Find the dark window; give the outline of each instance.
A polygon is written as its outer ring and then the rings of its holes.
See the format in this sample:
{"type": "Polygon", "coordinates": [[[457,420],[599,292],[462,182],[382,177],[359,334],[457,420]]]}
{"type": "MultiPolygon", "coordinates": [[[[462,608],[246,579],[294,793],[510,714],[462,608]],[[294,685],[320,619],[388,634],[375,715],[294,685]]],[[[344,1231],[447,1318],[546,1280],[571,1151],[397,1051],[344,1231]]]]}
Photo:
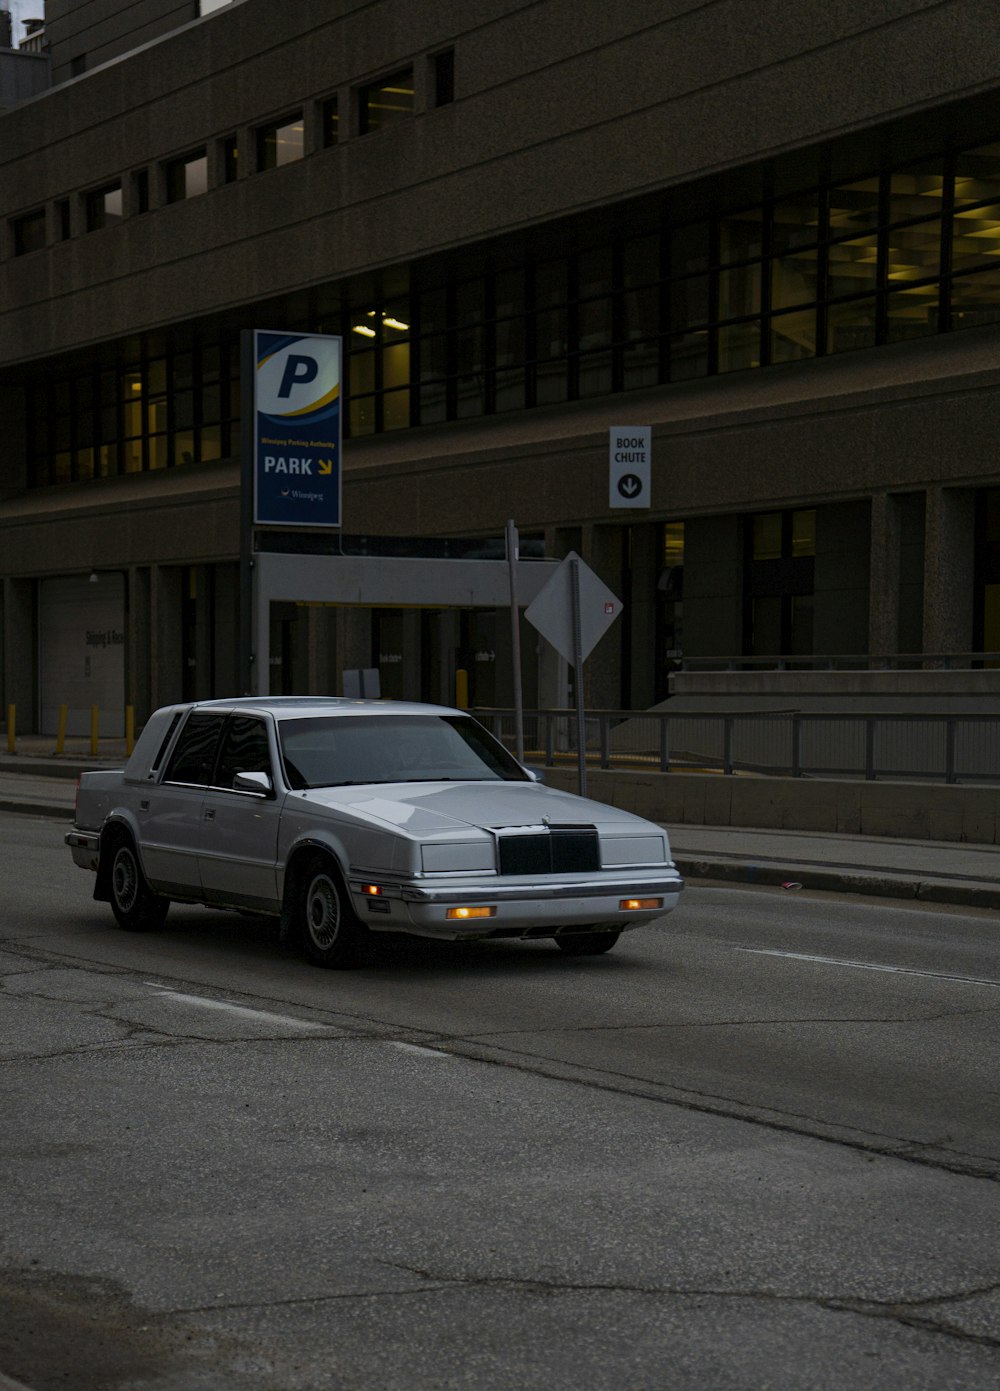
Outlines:
{"type": "Polygon", "coordinates": [[[334,146],[338,141],[339,135],[339,113],[337,96],[328,98],[322,103],[321,112],[322,139],[324,147],[334,146]]]}
{"type": "Polygon", "coordinates": [[[86,215],[87,231],[93,231],[120,222],[123,214],[122,188],[120,182],[89,193],[86,199],[86,215]]]}
{"type": "Polygon", "coordinates": [[[362,88],[360,94],[360,128],[362,134],[377,130],[413,115],[414,109],[414,92],[413,69],[408,67],[362,88]]]}
{"type": "Polygon", "coordinates": [[[169,162],[165,167],[167,202],[182,201],[206,193],[208,189],[208,162],[205,150],[198,150],[182,158],[169,162]]]}
{"type": "Polygon", "coordinates": [[[150,202],[149,195],[149,173],[144,169],[136,172],[133,176],[134,200],[136,214],[143,214],[149,211],[150,202]]]}
{"type": "Polygon", "coordinates": [[[288,116],[279,122],[260,128],[257,132],[257,168],[262,171],[272,169],[301,159],[304,155],[304,126],[301,112],[288,116]]]}
{"type": "Polygon", "coordinates": [[[76,77],[85,73],[87,69],[87,54],[80,54],[71,58],[70,63],[70,77],[76,77]]]}
{"type": "Polygon", "coordinates": [[[68,240],[71,235],[71,211],[69,199],[63,199],[56,204],[57,212],[57,222],[60,240],[68,240]]]}
{"type": "Polygon", "coordinates": [[[181,716],[181,712],[177,711],[172,717],[165,735],[161,743],[155,758],[151,765],[151,772],[157,771],[161,764],[181,716]]]}
{"type": "Polygon", "coordinates": [[[238,144],[235,136],[230,136],[223,140],[222,149],[223,179],[226,184],[235,182],[238,177],[238,144]]]}
{"type": "Polygon", "coordinates": [[[434,106],[439,107],[453,103],[455,99],[455,58],[454,49],[449,49],[435,55],[432,60],[433,76],[434,106]]]}
{"type": "Polygon", "coordinates": [[[225,718],[223,714],[194,711],[189,717],[181,733],[164,777],[165,782],[199,785],[207,785],[211,779],[218,745],[225,718]]]}
{"type": "Polygon", "coordinates": [[[267,727],[263,720],[247,716],[233,715],[229,719],[214,780],[216,785],[223,788],[231,788],[238,772],[261,772],[271,775],[271,763],[267,727]]]}
{"type": "Polygon", "coordinates": [[[14,220],[13,225],[15,255],[19,256],[46,247],[46,216],[44,211],[39,211],[14,220]]]}

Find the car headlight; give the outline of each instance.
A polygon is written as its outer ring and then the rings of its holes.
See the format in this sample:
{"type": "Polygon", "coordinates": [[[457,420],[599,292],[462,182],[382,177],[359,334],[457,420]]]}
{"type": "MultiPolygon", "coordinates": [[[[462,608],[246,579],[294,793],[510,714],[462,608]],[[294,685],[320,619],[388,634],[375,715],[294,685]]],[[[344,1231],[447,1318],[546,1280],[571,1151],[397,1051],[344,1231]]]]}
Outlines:
{"type": "Polygon", "coordinates": [[[600,842],[602,867],[607,868],[622,866],[645,864],[659,864],[668,861],[667,842],[665,836],[650,834],[615,837],[602,837],[600,842]]]}
{"type": "Polygon", "coordinates": [[[480,871],[492,873],[496,870],[493,841],[455,842],[444,841],[421,845],[421,861],[424,872],[459,872],[480,871]]]}

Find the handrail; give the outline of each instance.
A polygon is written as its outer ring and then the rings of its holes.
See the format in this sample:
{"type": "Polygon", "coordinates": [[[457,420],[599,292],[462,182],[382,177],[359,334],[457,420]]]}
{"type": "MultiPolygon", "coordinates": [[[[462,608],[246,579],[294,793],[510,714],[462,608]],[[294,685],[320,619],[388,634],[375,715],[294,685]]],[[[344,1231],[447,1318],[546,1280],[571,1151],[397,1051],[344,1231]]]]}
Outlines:
{"type": "MultiPolygon", "coordinates": [[[[590,710],[585,717],[585,755],[588,763],[599,768],[641,768],[665,773],[703,769],[730,775],[739,772],[800,777],[890,778],[955,782],[1000,782],[1000,717],[989,712],[861,712],[617,710],[590,710]]],[[[570,709],[524,710],[525,760],[551,767],[576,757],[576,714],[570,709]]],[[[481,707],[469,711],[510,748],[514,712],[504,707],[481,707]]]]}

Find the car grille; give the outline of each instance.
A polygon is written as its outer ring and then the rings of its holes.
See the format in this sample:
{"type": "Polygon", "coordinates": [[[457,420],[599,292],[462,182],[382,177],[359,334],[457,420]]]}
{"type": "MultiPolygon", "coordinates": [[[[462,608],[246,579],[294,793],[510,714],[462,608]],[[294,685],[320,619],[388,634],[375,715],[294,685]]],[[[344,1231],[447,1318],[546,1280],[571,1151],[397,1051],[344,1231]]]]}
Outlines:
{"type": "Polygon", "coordinates": [[[560,826],[552,825],[547,831],[498,835],[500,875],[520,875],[569,873],[597,871],[600,867],[599,837],[595,827],[578,825],[560,826]]]}

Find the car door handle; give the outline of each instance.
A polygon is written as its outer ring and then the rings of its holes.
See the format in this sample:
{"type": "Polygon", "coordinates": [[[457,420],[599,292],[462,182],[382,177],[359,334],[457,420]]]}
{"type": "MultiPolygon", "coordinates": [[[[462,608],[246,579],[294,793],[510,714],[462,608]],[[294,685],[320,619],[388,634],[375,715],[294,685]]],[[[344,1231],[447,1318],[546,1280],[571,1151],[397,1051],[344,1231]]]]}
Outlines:
{"type": "Polygon", "coordinates": [[[209,809],[204,812],[204,819],[211,820],[215,818],[215,809],[209,809]]]}
{"type": "Polygon", "coordinates": [[[140,810],[145,811],[149,810],[150,804],[149,799],[142,799],[140,802],[140,810]]]}

